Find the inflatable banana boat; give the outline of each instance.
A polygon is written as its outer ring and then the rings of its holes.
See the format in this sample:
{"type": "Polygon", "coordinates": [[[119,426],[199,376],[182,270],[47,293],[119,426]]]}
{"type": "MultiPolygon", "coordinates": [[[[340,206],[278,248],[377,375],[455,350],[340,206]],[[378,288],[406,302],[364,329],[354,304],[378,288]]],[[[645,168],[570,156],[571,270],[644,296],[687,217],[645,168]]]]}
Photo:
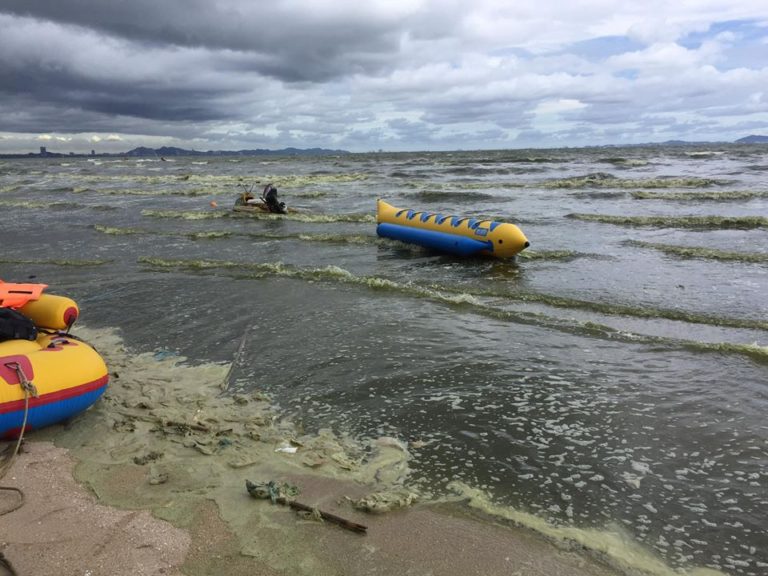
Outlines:
{"type": "Polygon", "coordinates": [[[45,285],[10,284],[0,281],[0,307],[14,310],[33,322],[32,333],[17,334],[0,342],[0,438],[16,438],[22,431],[41,428],[67,419],[91,406],[105,391],[108,381],[108,370],[101,356],[88,344],[62,331],[70,328],[80,313],[77,304],[69,298],[41,293],[45,285]]]}
{"type": "Polygon", "coordinates": [[[380,199],[377,202],[377,234],[381,237],[392,239],[462,256],[471,256],[480,255],[501,258],[511,258],[529,246],[529,242],[521,230],[513,224],[425,212],[397,208],[380,199]]]}

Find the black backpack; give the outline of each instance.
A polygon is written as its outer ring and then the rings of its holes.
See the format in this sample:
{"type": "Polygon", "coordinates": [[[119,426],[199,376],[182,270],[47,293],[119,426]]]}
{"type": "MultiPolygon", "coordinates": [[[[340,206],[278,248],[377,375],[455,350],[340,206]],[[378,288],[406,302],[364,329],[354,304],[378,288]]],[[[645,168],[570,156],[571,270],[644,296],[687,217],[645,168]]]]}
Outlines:
{"type": "Polygon", "coordinates": [[[9,308],[0,308],[0,342],[15,339],[20,339],[34,341],[37,337],[37,329],[34,323],[28,318],[19,312],[9,308]]]}

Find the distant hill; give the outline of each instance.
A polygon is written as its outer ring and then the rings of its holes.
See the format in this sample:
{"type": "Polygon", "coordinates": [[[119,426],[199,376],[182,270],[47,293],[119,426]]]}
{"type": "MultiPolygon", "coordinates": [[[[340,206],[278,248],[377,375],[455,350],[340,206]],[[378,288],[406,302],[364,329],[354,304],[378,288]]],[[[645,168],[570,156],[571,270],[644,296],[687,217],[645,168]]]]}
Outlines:
{"type": "Polygon", "coordinates": [[[121,155],[133,157],[162,157],[185,156],[324,156],[349,154],[349,152],[344,150],[335,150],[319,148],[302,149],[290,147],[278,150],[261,149],[230,151],[202,151],[190,150],[174,147],[163,147],[157,148],[137,147],[121,155]]]}
{"type": "Polygon", "coordinates": [[[768,143],[768,136],[762,135],[749,135],[749,136],[736,140],[735,143],[743,144],[768,143]]]}
{"type": "Polygon", "coordinates": [[[671,140],[670,140],[659,143],[664,146],[696,146],[709,145],[715,143],[726,143],[724,142],[698,141],[671,140]]]}

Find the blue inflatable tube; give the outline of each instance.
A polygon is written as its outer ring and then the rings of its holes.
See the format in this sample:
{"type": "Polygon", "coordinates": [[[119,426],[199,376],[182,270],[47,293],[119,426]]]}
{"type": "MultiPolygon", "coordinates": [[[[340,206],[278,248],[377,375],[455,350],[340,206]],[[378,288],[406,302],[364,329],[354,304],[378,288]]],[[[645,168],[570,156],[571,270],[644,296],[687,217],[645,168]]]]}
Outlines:
{"type": "Polygon", "coordinates": [[[471,238],[441,232],[386,223],[380,223],[377,227],[377,234],[381,237],[392,239],[462,256],[469,256],[477,254],[483,251],[493,251],[493,245],[491,241],[482,241],[471,238]]]}

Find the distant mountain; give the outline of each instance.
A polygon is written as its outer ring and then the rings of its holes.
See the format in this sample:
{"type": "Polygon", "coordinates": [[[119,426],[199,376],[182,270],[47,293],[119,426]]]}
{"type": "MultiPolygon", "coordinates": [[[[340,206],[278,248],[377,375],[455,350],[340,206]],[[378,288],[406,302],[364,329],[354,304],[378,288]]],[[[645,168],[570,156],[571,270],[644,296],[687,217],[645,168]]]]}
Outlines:
{"type": "Polygon", "coordinates": [[[670,140],[659,143],[662,145],[667,146],[694,146],[709,145],[715,143],[726,143],[724,142],[698,141],[671,140],[670,140]]]}
{"type": "Polygon", "coordinates": [[[749,136],[736,140],[735,143],[742,144],[768,143],[768,136],[762,135],[749,135],[749,136]]]}
{"type": "Polygon", "coordinates": [[[175,147],[164,147],[159,148],[137,147],[123,154],[132,157],[161,157],[184,156],[324,156],[349,154],[349,152],[344,150],[335,150],[319,148],[302,149],[290,147],[278,150],[261,149],[230,151],[213,150],[203,151],[189,150],[175,147]]]}

